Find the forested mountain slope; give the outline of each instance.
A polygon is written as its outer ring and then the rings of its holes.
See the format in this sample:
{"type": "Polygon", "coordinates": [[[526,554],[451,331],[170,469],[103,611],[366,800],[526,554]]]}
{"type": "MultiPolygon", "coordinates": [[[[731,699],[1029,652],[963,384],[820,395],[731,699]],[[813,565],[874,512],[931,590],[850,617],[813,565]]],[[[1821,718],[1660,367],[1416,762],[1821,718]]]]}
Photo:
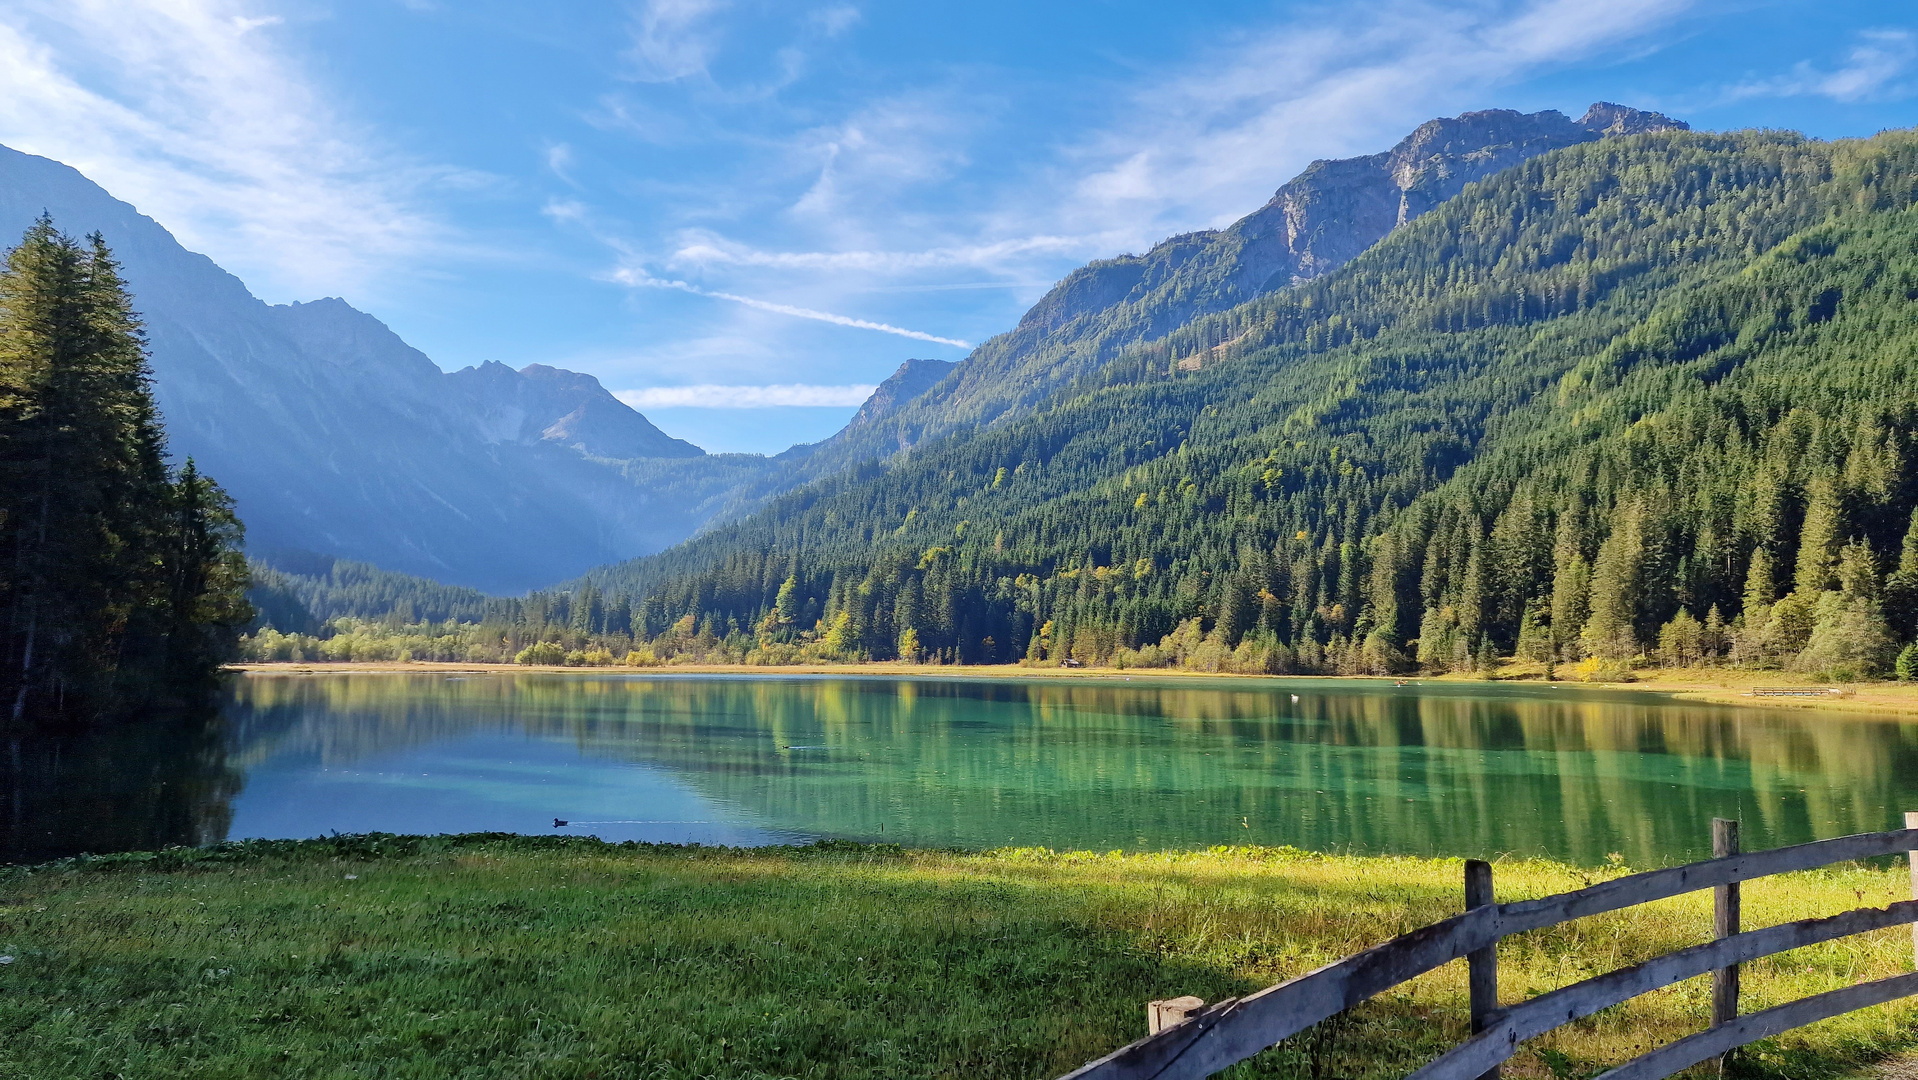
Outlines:
{"type": "Polygon", "coordinates": [[[1908,132],[1828,145],[1777,132],[1718,135],[1666,132],[1566,146],[1473,185],[1336,272],[1197,320],[1078,378],[1025,417],[931,441],[888,471],[873,466],[789,494],[763,512],[665,554],[594,574],[595,589],[641,597],[634,629],[654,635],[687,614],[719,636],[733,627],[771,642],[814,634],[844,655],[894,656],[902,641],[972,662],[1069,653],[1092,660],[1148,645],[1208,664],[1275,670],[1389,670],[1467,665],[1491,651],[1612,660],[1664,639],[1672,648],[1738,649],[1758,661],[1871,667],[1910,635],[1918,562],[1910,447],[1918,399],[1918,142],[1908,132]]]}
{"type": "Polygon", "coordinates": [[[1609,137],[1688,128],[1682,121],[1609,103],[1597,103],[1577,122],[1554,110],[1528,114],[1490,109],[1426,122],[1386,152],[1350,159],[1317,161],[1275,193],[1265,206],[1226,228],[1171,237],[1145,253],[1094,262],[1071,273],[1034,305],[1014,329],[983,344],[936,387],[873,424],[852,426],[819,447],[795,472],[810,479],[873,457],[883,457],[953,431],[1000,421],[1029,409],[1064,384],[1100,366],[1129,345],[1161,337],[1201,315],[1223,311],[1265,293],[1314,278],[1340,267],[1397,228],[1459,193],[1464,186],[1548,151],[1609,137]]]}

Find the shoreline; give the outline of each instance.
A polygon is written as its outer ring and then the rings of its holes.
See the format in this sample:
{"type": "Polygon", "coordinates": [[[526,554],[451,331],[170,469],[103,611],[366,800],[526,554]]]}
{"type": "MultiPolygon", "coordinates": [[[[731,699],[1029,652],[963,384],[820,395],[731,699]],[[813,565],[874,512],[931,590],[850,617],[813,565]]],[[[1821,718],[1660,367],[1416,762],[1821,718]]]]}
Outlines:
{"type": "MultiPolygon", "coordinates": [[[[788,675],[860,677],[928,677],[968,679],[1125,680],[1134,678],[1321,681],[1331,679],[1375,682],[1400,681],[1394,676],[1267,675],[1152,668],[1148,669],[1035,667],[1019,665],[942,665],[889,662],[774,666],[727,664],[685,664],[638,668],[425,661],[321,663],[291,661],[229,664],[227,670],[250,675],[399,674],[510,674],[776,676],[788,675]]],[[[1568,688],[1657,694],[1681,703],[1918,718],[1918,685],[1887,682],[1843,685],[1842,694],[1823,698],[1757,698],[1749,692],[1756,686],[1823,686],[1786,673],[1704,669],[1681,670],[1649,669],[1631,683],[1588,683],[1556,679],[1548,685],[1568,688]]],[[[1404,677],[1407,683],[1547,685],[1536,665],[1510,665],[1491,679],[1462,675],[1404,677]]]]}

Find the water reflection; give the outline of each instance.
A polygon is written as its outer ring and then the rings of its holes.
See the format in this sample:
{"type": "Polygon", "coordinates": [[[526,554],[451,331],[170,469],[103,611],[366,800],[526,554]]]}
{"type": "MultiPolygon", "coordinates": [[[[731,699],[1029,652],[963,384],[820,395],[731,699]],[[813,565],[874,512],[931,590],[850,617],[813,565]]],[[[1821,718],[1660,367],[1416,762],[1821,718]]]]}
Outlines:
{"type": "Polygon", "coordinates": [[[78,853],[153,849],[176,844],[198,845],[223,839],[229,830],[232,797],[241,789],[241,775],[228,761],[226,734],[217,710],[207,708],[149,717],[136,722],[76,733],[24,732],[4,736],[5,761],[0,761],[0,862],[36,862],[78,853]]]}
{"type": "Polygon", "coordinates": [[[1545,855],[1596,864],[1615,851],[1640,866],[1701,856],[1710,816],[1742,817],[1749,845],[1767,846],[1895,825],[1898,810],[1918,807],[1918,725],[1826,715],[1663,703],[1637,695],[1450,684],[1403,688],[1352,682],[1036,681],[512,675],[448,679],[442,676],[248,677],[228,712],[233,763],[250,775],[233,820],[235,835],[306,835],[342,827],[422,831],[484,827],[550,831],[553,817],[615,824],[567,827],[620,838],[728,840],[828,835],[942,846],[1161,847],[1253,843],[1382,852],[1545,855]]]}
{"type": "Polygon", "coordinates": [[[223,713],[168,717],[94,734],[10,739],[0,766],[0,859],[20,861],[247,836],[310,836],[332,831],[553,831],[552,819],[607,838],[750,844],[828,835],[957,848],[1020,844],[1100,849],[1252,843],[1373,852],[1545,855],[1593,865],[1615,852],[1642,866],[1703,856],[1709,817],[1741,817],[1749,846],[1771,846],[1896,825],[1900,811],[1918,808],[1918,724],[1821,714],[1674,704],[1636,695],[1456,684],[1396,688],[1378,682],[1076,681],[423,674],[246,677],[236,683],[223,713]]]}

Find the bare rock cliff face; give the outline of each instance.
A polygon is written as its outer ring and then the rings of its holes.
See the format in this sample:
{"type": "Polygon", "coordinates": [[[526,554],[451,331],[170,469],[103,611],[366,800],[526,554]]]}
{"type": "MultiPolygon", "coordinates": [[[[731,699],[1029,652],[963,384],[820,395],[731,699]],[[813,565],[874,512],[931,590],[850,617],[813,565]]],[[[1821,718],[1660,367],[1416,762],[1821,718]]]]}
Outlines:
{"type": "Polygon", "coordinates": [[[1298,177],[1281,187],[1264,207],[1224,230],[1198,262],[1231,264],[1227,293],[1234,302],[1316,277],[1345,264],[1395,229],[1461,193],[1465,186],[1549,151],[1601,138],[1690,128],[1668,117],[1608,103],[1597,103],[1577,122],[1554,110],[1525,114],[1509,110],[1488,110],[1428,121],[1387,152],[1359,158],[1314,162],[1298,177]]]}
{"type": "Polygon", "coordinates": [[[445,379],[462,397],[462,405],[477,419],[488,442],[533,445],[544,442],[567,447],[589,457],[610,459],[702,457],[703,451],[692,444],[666,435],[640,414],[613,396],[593,376],[534,363],[518,370],[494,361],[450,373],[445,379]]]}

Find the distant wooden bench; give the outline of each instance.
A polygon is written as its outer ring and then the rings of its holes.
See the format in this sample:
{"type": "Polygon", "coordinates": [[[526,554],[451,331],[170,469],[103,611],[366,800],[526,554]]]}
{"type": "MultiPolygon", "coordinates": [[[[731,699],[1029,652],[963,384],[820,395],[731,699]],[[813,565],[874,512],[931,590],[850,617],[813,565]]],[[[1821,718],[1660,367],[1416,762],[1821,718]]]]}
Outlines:
{"type": "Polygon", "coordinates": [[[1845,696],[1845,690],[1833,687],[1754,687],[1751,692],[1752,697],[1812,697],[1845,696]]]}

